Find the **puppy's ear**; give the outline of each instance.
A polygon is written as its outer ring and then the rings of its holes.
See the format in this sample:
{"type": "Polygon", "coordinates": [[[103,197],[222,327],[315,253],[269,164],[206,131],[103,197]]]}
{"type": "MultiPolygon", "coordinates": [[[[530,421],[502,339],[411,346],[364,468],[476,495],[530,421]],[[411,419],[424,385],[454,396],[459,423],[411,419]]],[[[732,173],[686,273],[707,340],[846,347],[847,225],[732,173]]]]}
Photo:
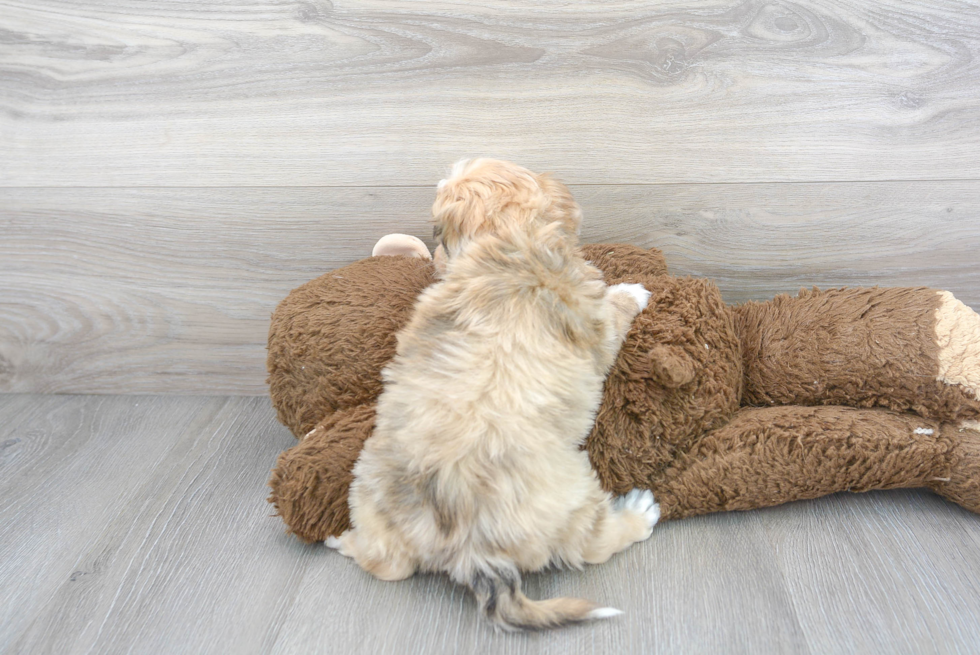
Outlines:
{"type": "Polygon", "coordinates": [[[579,235],[582,218],[581,208],[575,200],[567,186],[556,179],[549,173],[537,175],[538,184],[548,199],[544,214],[547,222],[561,222],[569,234],[579,235]]]}
{"type": "Polygon", "coordinates": [[[446,255],[451,257],[458,253],[465,243],[476,231],[478,226],[483,225],[487,220],[485,203],[474,194],[470,186],[463,184],[448,184],[440,188],[432,208],[434,227],[434,236],[443,247],[446,255]]]}

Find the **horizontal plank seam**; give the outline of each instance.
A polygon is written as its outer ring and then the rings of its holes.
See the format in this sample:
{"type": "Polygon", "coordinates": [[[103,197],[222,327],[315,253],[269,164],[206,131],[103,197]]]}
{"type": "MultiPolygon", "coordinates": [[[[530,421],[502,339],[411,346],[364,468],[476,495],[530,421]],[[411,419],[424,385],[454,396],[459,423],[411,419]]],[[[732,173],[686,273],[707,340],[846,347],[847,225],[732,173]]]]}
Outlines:
{"type": "MultiPolygon", "coordinates": [[[[434,187],[434,184],[394,185],[388,184],[364,185],[181,185],[67,185],[6,186],[0,184],[0,190],[94,189],[118,190],[129,189],[362,189],[422,189],[434,187]]],[[[980,182],[980,178],[901,179],[824,180],[790,181],[770,180],[743,182],[667,182],[645,183],[587,183],[567,182],[571,187],[638,187],[683,186],[741,186],[764,185],[797,185],[922,183],[980,182]]]]}
{"type": "Polygon", "coordinates": [[[134,394],[121,393],[117,391],[107,392],[62,392],[6,391],[0,390],[0,398],[9,399],[18,396],[38,396],[51,397],[58,396],[68,398],[95,398],[103,399],[109,396],[122,396],[135,401],[142,399],[146,401],[161,397],[170,399],[189,398],[213,399],[256,398],[266,396],[269,392],[255,393],[229,393],[203,394],[187,392],[142,392],[134,394]]]}

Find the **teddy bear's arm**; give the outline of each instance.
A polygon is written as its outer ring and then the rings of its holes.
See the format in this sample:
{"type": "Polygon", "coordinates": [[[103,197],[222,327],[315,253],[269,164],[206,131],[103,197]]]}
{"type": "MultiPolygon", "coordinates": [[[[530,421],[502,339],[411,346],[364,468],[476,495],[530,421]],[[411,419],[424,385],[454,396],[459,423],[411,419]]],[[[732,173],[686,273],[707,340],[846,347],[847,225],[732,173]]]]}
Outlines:
{"type": "Polygon", "coordinates": [[[736,323],[743,343],[744,388],[742,404],[758,406],[831,404],[858,407],[879,406],[949,421],[980,420],[980,316],[947,293],[925,288],[865,288],[803,291],[796,297],[780,296],[766,303],[751,302],[735,308],[736,323]]]}
{"type": "Polygon", "coordinates": [[[742,408],[728,425],[707,434],[689,451],[679,455],[652,487],[666,520],[719,511],[752,509],[844,491],[867,491],[875,489],[929,487],[975,512],[980,511],[980,432],[888,410],[828,406],[810,407],[742,408]]]}

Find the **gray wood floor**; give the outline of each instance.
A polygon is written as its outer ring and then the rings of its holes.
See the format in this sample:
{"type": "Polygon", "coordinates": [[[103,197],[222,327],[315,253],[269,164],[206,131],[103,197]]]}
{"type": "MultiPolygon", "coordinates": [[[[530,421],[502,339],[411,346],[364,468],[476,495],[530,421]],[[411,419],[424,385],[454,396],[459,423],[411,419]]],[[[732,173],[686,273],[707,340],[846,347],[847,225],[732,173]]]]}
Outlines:
{"type": "Polygon", "coordinates": [[[264,398],[214,397],[7,395],[0,396],[0,591],[0,653],[562,653],[856,653],[975,653],[980,643],[980,518],[927,492],[903,491],[837,496],[760,511],[722,514],[662,524],[650,539],[596,568],[531,575],[525,582],[530,596],[579,595],[625,609],[623,618],[553,632],[521,635],[497,634],[482,621],[470,596],[441,576],[421,576],[399,583],[381,583],[322,545],[304,545],[284,533],[280,519],[271,516],[263,482],[277,453],[293,442],[264,398]]]}

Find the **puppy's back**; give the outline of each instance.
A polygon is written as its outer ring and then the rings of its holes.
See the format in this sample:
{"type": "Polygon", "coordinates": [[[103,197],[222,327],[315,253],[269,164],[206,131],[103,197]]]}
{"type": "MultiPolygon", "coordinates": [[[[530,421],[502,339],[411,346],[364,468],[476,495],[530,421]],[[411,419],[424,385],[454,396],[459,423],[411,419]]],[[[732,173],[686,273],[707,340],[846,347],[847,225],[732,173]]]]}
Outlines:
{"type": "Polygon", "coordinates": [[[606,323],[599,319],[605,288],[598,271],[586,263],[556,225],[476,238],[451,262],[443,280],[422,294],[411,322],[399,336],[397,357],[384,372],[385,390],[379,401],[376,435],[368,441],[356,475],[380,516],[423,569],[447,571],[459,582],[471,586],[490,617],[505,627],[544,627],[598,616],[595,604],[573,598],[533,603],[520,593],[518,569],[540,569],[552,561],[574,509],[595,505],[595,490],[587,457],[577,448],[590,430],[601,395],[604,368],[596,360],[607,335],[606,323]]]}

